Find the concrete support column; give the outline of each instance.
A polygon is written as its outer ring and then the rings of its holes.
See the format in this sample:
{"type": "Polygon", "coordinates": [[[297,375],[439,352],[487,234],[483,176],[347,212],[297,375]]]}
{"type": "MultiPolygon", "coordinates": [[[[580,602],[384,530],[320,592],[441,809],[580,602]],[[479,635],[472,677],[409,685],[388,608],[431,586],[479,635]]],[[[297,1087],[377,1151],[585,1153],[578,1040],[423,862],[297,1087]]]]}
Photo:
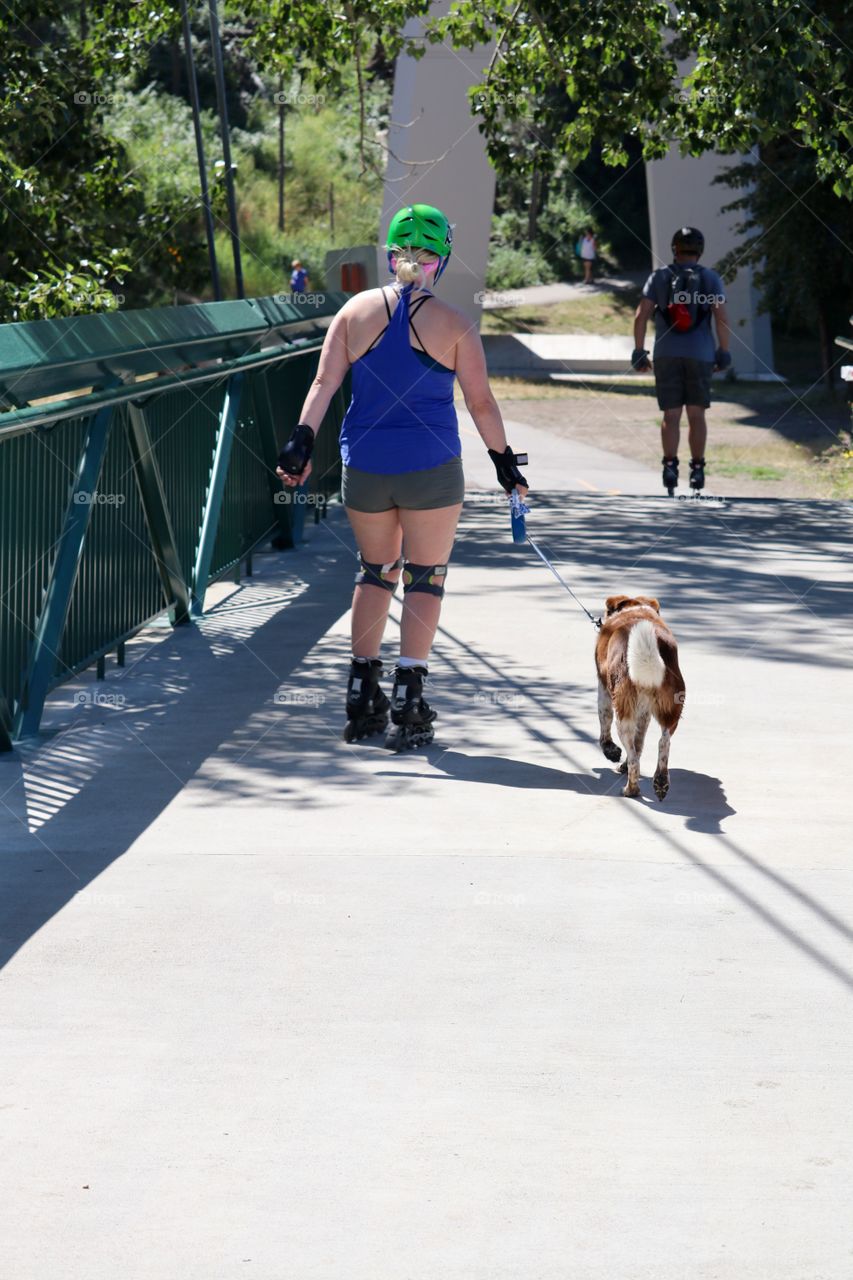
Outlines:
{"type": "MultiPolygon", "coordinates": [[[[447,44],[426,44],[426,52],[419,61],[402,55],[397,60],[388,145],[390,149],[384,187],[382,219],[379,230],[378,277],[381,284],[390,279],[384,246],[387,228],[394,211],[410,203],[425,202],[443,209],[453,225],[453,253],[436,291],[442,298],[461,309],[478,325],[481,309],[479,295],[484,288],[496,176],[486,156],[484,140],[467,98],[467,90],[478,81],[491,56],[491,49],[483,47],[471,52],[454,50],[447,44]]],[[[412,20],[406,27],[406,35],[417,36],[424,30],[420,20],[412,20]]],[[[445,12],[450,5],[443,0],[432,7],[432,16],[445,12]]]]}
{"type": "MultiPolygon", "coordinates": [[[[653,268],[671,263],[671,240],[674,230],[681,225],[697,226],[704,233],[706,244],[702,262],[709,267],[741,242],[733,229],[741,215],[720,213],[721,207],[738,197],[734,188],[711,184],[717,175],[738,161],[738,157],[708,153],[699,157],[684,157],[674,145],[665,158],[646,164],[653,268]]],[[[750,377],[774,377],[774,369],[770,316],[757,312],[760,295],[754,284],[752,268],[742,266],[735,282],[727,287],[728,311],[732,328],[731,347],[734,367],[739,374],[750,377]]]]}

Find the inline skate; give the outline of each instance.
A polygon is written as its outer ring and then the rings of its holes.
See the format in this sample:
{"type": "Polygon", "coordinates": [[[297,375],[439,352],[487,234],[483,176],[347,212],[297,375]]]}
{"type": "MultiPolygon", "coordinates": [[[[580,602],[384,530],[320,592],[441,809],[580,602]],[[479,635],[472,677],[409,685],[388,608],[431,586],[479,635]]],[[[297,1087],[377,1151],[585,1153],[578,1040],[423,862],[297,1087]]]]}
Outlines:
{"type": "Polygon", "coordinates": [[[387,725],[390,705],[387,697],[378,684],[383,671],[381,659],[352,658],[346,697],[346,710],[347,722],[343,731],[343,740],[349,743],[384,731],[387,725]]]}
{"type": "Polygon", "coordinates": [[[429,745],[434,739],[433,723],[437,715],[422,696],[428,673],[426,666],[396,667],[390,709],[392,725],[388,732],[385,743],[386,747],[396,752],[429,745]]]}

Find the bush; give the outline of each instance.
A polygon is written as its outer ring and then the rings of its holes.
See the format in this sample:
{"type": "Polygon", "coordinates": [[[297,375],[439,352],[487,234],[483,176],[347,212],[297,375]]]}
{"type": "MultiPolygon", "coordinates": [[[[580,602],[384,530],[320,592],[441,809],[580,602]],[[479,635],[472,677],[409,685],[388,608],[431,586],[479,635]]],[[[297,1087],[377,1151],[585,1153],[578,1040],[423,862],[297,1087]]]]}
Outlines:
{"type": "Polygon", "coordinates": [[[556,276],[538,245],[530,242],[527,236],[527,215],[515,210],[509,210],[493,217],[490,241],[490,252],[485,285],[491,289],[510,289],[553,282],[556,276]]]}
{"type": "Polygon", "coordinates": [[[587,227],[592,227],[596,236],[600,256],[606,256],[600,238],[600,227],[584,202],[575,190],[568,194],[561,192],[550,197],[539,224],[539,240],[546,239],[547,256],[559,279],[566,280],[582,276],[582,266],[575,253],[575,244],[587,227]]]}
{"type": "Polygon", "coordinates": [[[524,248],[515,248],[504,245],[499,245],[491,250],[486,277],[486,287],[494,290],[513,289],[533,285],[550,283],[554,281],[555,275],[539,249],[535,245],[524,248]]]}

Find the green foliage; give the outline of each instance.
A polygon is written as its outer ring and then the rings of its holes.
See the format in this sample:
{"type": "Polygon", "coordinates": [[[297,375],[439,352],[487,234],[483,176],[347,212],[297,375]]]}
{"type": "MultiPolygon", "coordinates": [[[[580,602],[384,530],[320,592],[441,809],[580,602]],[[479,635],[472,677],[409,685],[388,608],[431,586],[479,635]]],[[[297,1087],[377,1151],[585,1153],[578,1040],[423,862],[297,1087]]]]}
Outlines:
{"type": "Polygon", "coordinates": [[[103,116],[112,92],[106,72],[119,66],[131,68],[140,51],[141,29],[156,34],[168,28],[174,17],[131,3],[109,3],[89,17],[89,31],[81,31],[77,17],[54,0],[38,0],[0,9],[0,160],[8,183],[0,212],[0,320],[73,313],[102,306],[121,295],[129,305],[142,305],[151,294],[174,284],[187,265],[179,263],[164,231],[193,210],[190,197],[168,205],[147,193],[132,172],[126,148],[104,129],[103,116]]]}
{"type": "MultiPolygon", "coordinates": [[[[190,105],[181,98],[160,92],[152,82],[136,92],[127,80],[114,89],[104,116],[104,129],[113,138],[124,145],[132,173],[144,175],[145,189],[159,200],[181,199],[198,191],[198,174],[195,143],[190,105]]],[[[211,111],[201,111],[202,134],[208,162],[212,166],[222,153],[216,117],[211,111]]]]}
{"type": "Polygon", "coordinates": [[[527,231],[527,221],[525,216],[515,211],[509,211],[493,217],[486,282],[489,289],[510,289],[553,282],[556,277],[553,269],[539,245],[530,241],[527,231]]]}
{"type": "MultiPolygon", "coordinates": [[[[581,277],[582,269],[575,253],[576,242],[587,227],[592,226],[598,238],[600,234],[600,224],[579,192],[575,190],[568,191],[564,188],[549,196],[539,223],[537,242],[559,279],[568,281],[574,276],[581,277]]],[[[603,251],[599,241],[599,253],[603,251]]]]}
{"type": "Polygon", "coordinates": [[[288,76],[296,69],[336,97],[349,85],[354,64],[365,63],[379,40],[387,58],[393,58],[406,43],[402,34],[408,18],[426,16],[431,0],[342,0],[334,5],[322,0],[243,0],[239,9],[252,28],[246,47],[262,74],[282,73],[288,76]]]}
{"type": "Polygon", "coordinates": [[[812,152],[820,178],[834,182],[838,193],[853,194],[853,118],[849,96],[853,58],[849,41],[853,3],[849,0],[698,0],[687,7],[653,0],[640,5],[599,0],[538,0],[536,5],[498,0],[455,0],[447,16],[434,23],[432,37],[469,48],[493,29],[499,32],[499,51],[482,83],[471,91],[472,105],[483,115],[490,153],[498,169],[543,167],[565,157],[575,166],[598,141],[606,163],[626,163],[625,134],[638,139],[646,159],[662,156],[670,142],[677,141],[685,153],[697,154],[710,149],[737,154],[776,137],[788,136],[812,152]],[[573,106],[568,121],[555,94],[542,88],[557,85],[573,106]],[[696,59],[683,83],[676,59],[696,59]],[[520,121],[526,130],[521,146],[507,126],[520,121]]]}

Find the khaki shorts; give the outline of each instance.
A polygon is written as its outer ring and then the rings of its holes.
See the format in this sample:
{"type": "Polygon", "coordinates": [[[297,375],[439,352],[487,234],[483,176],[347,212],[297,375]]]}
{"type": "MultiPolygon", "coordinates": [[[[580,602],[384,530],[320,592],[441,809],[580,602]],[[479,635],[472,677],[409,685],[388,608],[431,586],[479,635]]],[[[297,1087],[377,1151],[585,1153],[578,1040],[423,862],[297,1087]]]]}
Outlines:
{"type": "Polygon", "coordinates": [[[341,496],[343,505],[357,511],[375,513],[398,508],[413,510],[437,509],[462,503],[464,496],[464,478],[461,458],[455,457],[435,467],[403,473],[385,475],[362,471],[343,465],[341,496]]]}

